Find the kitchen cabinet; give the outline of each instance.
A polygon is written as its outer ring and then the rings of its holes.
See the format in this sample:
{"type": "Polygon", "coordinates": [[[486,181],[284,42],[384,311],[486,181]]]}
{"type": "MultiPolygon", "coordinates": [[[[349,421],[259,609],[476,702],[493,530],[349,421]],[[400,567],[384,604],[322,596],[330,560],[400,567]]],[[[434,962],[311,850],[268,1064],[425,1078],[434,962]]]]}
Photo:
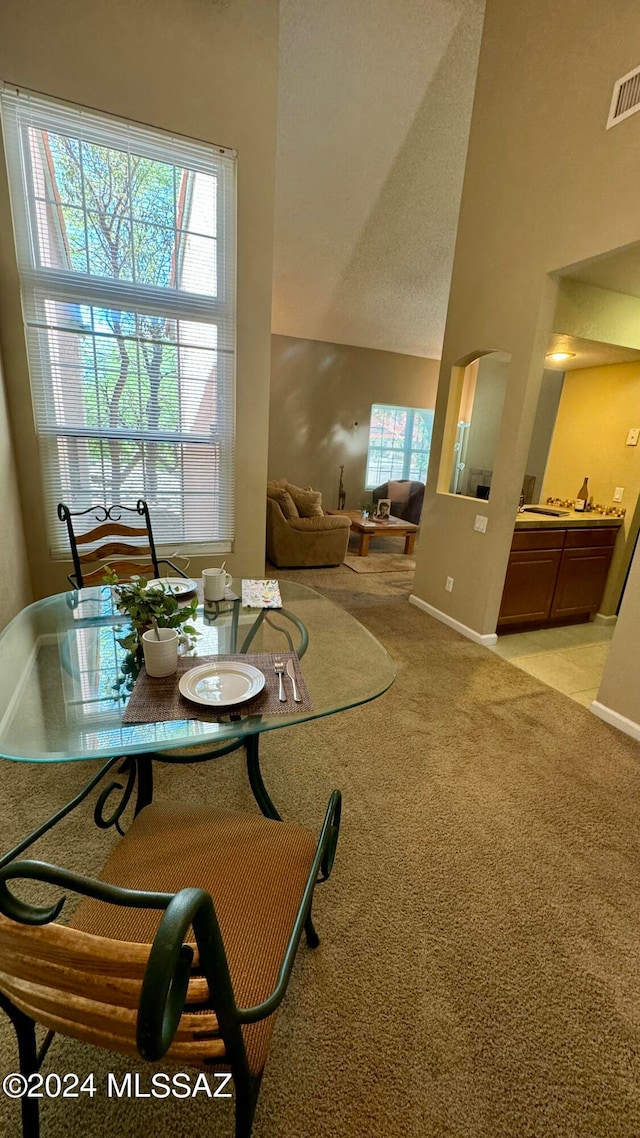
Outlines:
{"type": "Polygon", "coordinates": [[[519,531],[514,535],[504,588],[498,626],[530,622],[543,622],[548,620],[562,554],[564,531],[519,531]]]}
{"type": "Polygon", "coordinates": [[[535,624],[541,627],[549,623],[595,613],[600,605],[613,553],[618,527],[600,527],[568,529],[556,527],[517,530],[514,534],[498,621],[498,631],[514,625],[535,624]]]}
{"type": "Polygon", "coordinates": [[[549,618],[553,620],[597,611],[602,598],[611,562],[617,530],[605,529],[567,530],[549,618]]]}

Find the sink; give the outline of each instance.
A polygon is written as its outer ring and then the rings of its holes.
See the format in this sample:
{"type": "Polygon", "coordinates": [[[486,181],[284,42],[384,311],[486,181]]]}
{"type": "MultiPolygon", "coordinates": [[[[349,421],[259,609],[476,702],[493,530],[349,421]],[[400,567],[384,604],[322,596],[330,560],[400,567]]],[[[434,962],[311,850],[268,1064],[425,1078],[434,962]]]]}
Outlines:
{"type": "Polygon", "coordinates": [[[570,511],[565,509],[534,505],[530,506],[523,506],[521,513],[529,513],[556,518],[570,516],[570,511]]]}

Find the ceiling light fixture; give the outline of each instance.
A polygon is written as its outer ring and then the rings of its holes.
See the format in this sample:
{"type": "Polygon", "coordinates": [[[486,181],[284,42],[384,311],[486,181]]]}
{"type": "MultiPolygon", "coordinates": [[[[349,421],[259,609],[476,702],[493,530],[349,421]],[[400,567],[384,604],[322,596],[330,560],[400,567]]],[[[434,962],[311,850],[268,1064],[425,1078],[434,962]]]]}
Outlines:
{"type": "Polygon", "coordinates": [[[548,354],[546,358],[555,363],[563,362],[570,359],[575,358],[575,353],[564,351],[555,351],[548,354]]]}

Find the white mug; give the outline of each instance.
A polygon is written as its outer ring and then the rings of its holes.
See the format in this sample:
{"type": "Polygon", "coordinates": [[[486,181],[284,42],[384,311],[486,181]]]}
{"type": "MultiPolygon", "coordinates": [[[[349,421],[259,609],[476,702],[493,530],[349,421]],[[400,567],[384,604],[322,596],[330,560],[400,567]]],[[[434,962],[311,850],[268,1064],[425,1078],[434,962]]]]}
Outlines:
{"type": "Polygon", "coordinates": [[[142,639],[145,667],[147,673],[150,677],[157,678],[165,677],[174,674],[177,668],[179,645],[183,650],[188,644],[188,639],[175,629],[162,627],[157,630],[148,630],[142,634],[142,639]]]}
{"type": "Polygon", "coordinates": [[[218,601],[224,599],[225,589],[231,586],[232,580],[232,576],[221,568],[208,568],[203,570],[203,591],[205,602],[218,601]]]}

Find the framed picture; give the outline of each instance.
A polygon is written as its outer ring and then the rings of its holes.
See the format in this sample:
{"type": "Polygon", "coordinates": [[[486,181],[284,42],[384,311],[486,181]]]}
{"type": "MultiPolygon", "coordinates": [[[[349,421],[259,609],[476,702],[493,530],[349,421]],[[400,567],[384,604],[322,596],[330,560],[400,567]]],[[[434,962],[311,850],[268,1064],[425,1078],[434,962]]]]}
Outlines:
{"type": "Polygon", "coordinates": [[[391,500],[387,498],[378,499],[376,512],[374,516],[376,520],[381,521],[389,519],[391,511],[391,500]]]}

